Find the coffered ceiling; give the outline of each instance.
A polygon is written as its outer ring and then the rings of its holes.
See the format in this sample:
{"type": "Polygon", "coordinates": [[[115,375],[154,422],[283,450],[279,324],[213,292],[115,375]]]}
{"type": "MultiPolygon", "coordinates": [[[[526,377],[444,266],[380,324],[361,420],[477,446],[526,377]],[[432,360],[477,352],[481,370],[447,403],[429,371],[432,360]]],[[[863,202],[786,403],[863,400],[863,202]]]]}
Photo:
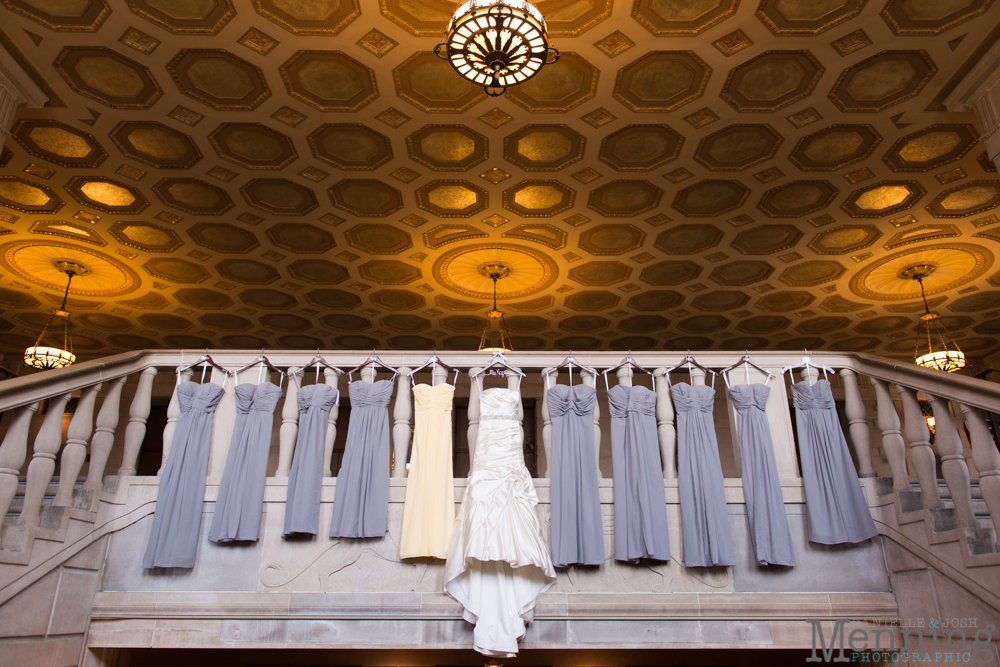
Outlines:
{"type": "Polygon", "coordinates": [[[90,354],[155,347],[468,349],[477,345],[491,286],[478,270],[486,261],[505,261],[513,271],[499,286],[501,305],[518,349],[832,349],[910,355],[920,302],[914,283],[898,277],[912,263],[930,263],[937,269],[926,281],[930,301],[972,357],[997,350],[1000,331],[1000,181],[982,146],[971,114],[947,113],[941,101],[1000,33],[1000,2],[975,0],[543,0],[539,4],[562,58],[496,100],[458,76],[431,52],[457,2],[431,0],[2,0],[4,46],[51,99],[45,108],[20,110],[0,161],[0,348],[15,355],[32,342],[61,294],[63,281],[52,262],[70,257],[91,271],[74,280],[70,304],[78,353],[90,354]]]}

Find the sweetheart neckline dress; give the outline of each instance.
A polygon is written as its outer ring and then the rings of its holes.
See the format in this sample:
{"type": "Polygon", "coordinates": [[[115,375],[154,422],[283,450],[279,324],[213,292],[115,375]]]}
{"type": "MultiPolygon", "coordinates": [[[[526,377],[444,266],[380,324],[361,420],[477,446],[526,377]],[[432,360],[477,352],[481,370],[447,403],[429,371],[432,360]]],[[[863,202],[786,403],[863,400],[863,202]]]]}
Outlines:
{"type": "Polygon", "coordinates": [[[825,544],[858,543],[875,536],[878,532],[873,520],[842,430],[830,384],[827,380],[821,379],[811,386],[808,382],[793,383],[791,387],[796,417],[796,424],[806,502],[810,541],[825,544]]]}
{"type": "Polygon", "coordinates": [[[417,384],[413,389],[414,401],[414,429],[405,494],[400,542],[400,558],[430,557],[447,558],[455,523],[455,498],[453,472],[452,411],[455,388],[446,382],[438,385],[417,384]]]}
{"type": "Polygon", "coordinates": [[[313,384],[302,387],[298,392],[297,401],[299,412],[297,437],[287,484],[285,511],[282,538],[318,534],[323,470],[325,466],[325,441],[330,411],[339,398],[339,392],[335,387],[325,384],[313,384]]]}
{"type": "Polygon", "coordinates": [[[180,411],[167,460],[160,478],[150,534],[143,560],[143,568],[165,567],[194,568],[203,509],[208,463],[211,446],[212,428],[215,410],[225,391],[222,386],[209,382],[203,384],[187,381],[178,384],[176,390],[180,411]]]}
{"type": "Polygon", "coordinates": [[[463,619],[475,625],[473,647],[482,654],[501,657],[515,657],[519,641],[526,632],[525,622],[532,621],[537,596],[554,584],[556,576],[536,512],[538,500],[533,483],[523,460],[521,422],[516,416],[521,394],[511,388],[491,388],[480,392],[481,415],[473,462],[445,566],[445,592],[463,605],[463,619]]]}
{"type": "Polygon", "coordinates": [[[281,396],[281,389],[273,383],[266,382],[261,384],[245,383],[234,387],[237,416],[218,493],[209,539],[214,542],[255,541],[259,538],[267,466],[273,429],[273,413],[281,396]]]}

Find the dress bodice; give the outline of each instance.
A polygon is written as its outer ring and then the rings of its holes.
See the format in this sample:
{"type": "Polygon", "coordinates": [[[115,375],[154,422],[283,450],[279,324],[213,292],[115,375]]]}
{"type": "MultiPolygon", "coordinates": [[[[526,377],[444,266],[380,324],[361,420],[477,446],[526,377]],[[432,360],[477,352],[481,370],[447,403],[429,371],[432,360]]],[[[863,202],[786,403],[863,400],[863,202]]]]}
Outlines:
{"type": "Polygon", "coordinates": [[[351,382],[348,386],[352,409],[367,407],[388,408],[394,386],[393,380],[378,380],[373,383],[361,381],[351,382]]]}
{"type": "Polygon", "coordinates": [[[518,407],[520,403],[520,394],[518,390],[507,388],[489,388],[480,392],[480,420],[473,465],[474,470],[493,469],[505,469],[509,466],[519,469],[524,467],[521,426],[518,416],[518,407]]]}
{"type": "Polygon", "coordinates": [[[696,410],[707,413],[712,413],[715,399],[715,389],[707,385],[691,385],[687,383],[678,383],[671,386],[671,393],[676,412],[687,412],[696,410]]]}
{"type": "Polygon", "coordinates": [[[740,412],[756,407],[762,411],[766,411],[766,405],[770,392],[770,388],[763,384],[756,383],[748,385],[735,385],[727,389],[731,397],[736,410],[740,412]]]}
{"type": "Polygon", "coordinates": [[[520,395],[518,390],[507,388],[498,387],[486,389],[480,392],[480,420],[491,418],[517,420],[517,407],[520,402],[520,395]]]}
{"type": "Polygon", "coordinates": [[[620,384],[611,388],[608,392],[609,413],[614,418],[626,417],[628,412],[633,412],[648,415],[655,416],[656,400],[656,393],[641,385],[630,387],[620,384]]]}
{"type": "Polygon", "coordinates": [[[805,410],[834,408],[835,404],[829,380],[821,379],[812,385],[805,381],[792,384],[792,390],[794,406],[797,410],[805,410]]]}
{"type": "Polygon", "coordinates": [[[213,413],[224,393],[224,389],[219,385],[209,382],[202,384],[188,381],[178,384],[176,391],[181,413],[192,411],[198,411],[208,413],[213,413]]]}
{"type": "Polygon", "coordinates": [[[588,416],[593,413],[596,397],[596,390],[591,386],[579,384],[573,386],[557,384],[547,390],[547,399],[549,412],[552,417],[557,417],[573,413],[582,416],[588,416]]]}
{"type": "Polygon", "coordinates": [[[312,384],[301,388],[297,393],[298,407],[300,412],[306,412],[315,407],[321,410],[329,411],[337,400],[339,393],[335,387],[324,384],[312,384]]]}
{"type": "Polygon", "coordinates": [[[266,382],[258,385],[250,383],[238,384],[234,389],[238,413],[247,414],[252,411],[273,412],[281,395],[281,389],[272,383],[266,382]]]}
{"type": "Polygon", "coordinates": [[[438,385],[433,386],[425,384],[418,384],[413,389],[415,409],[421,411],[439,410],[448,412],[452,410],[453,400],[455,390],[453,386],[445,382],[438,385]]]}

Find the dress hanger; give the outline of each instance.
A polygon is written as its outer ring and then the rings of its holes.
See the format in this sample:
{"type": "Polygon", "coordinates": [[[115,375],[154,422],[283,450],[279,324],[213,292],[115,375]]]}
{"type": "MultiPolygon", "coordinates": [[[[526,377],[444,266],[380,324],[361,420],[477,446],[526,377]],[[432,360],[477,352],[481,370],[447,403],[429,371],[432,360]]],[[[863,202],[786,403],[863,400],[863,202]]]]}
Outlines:
{"type": "Polygon", "coordinates": [[[226,374],[222,385],[224,389],[229,376],[230,371],[218,364],[206,353],[197,359],[194,363],[176,370],[178,375],[184,371],[194,368],[202,364],[202,374],[201,383],[204,383],[206,371],[210,366],[226,374]]]}
{"type": "Polygon", "coordinates": [[[727,387],[731,387],[728,377],[728,372],[743,364],[746,377],[746,382],[749,386],[749,367],[751,366],[766,374],[767,377],[764,383],[766,387],[772,378],[773,374],[753,362],[746,352],[737,362],[721,371],[727,387]]]}
{"type": "Polygon", "coordinates": [[[578,369],[587,371],[596,377],[599,372],[594,369],[583,365],[571,354],[565,358],[563,362],[556,366],[545,371],[544,376],[547,385],[548,377],[553,373],[557,373],[560,368],[569,367],[569,374],[570,386],[572,386],[572,367],[575,365],[578,369]]]}
{"type": "Polygon", "coordinates": [[[278,374],[279,378],[278,387],[280,388],[286,373],[275,367],[262,353],[256,360],[245,366],[233,371],[235,384],[238,384],[238,373],[249,369],[259,364],[258,384],[260,384],[263,378],[263,371],[265,367],[278,374]]]}
{"type": "Polygon", "coordinates": [[[379,366],[392,372],[393,376],[390,381],[395,379],[398,374],[398,370],[388,365],[384,362],[373,352],[363,363],[347,372],[349,383],[353,381],[351,377],[353,372],[357,372],[370,365],[372,366],[372,376],[374,379],[375,367],[379,366]]]}
{"type": "MultiPolygon", "coordinates": [[[[649,374],[652,379],[654,377],[654,373],[648,369],[643,367],[636,362],[629,351],[626,357],[617,365],[613,367],[605,369],[602,373],[604,377],[606,386],[606,390],[609,390],[608,374],[621,368],[627,366],[648,374],[649,374]]],[[[655,392],[655,381],[653,387],[655,392]]]]}
{"type": "Polygon", "coordinates": [[[428,365],[432,366],[432,374],[434,366],[439,365],[448,370],[455,372],[455,377],[453,382],[453,386],[457,385],[458,376],[461,372],[460,370],[449,365],[444,362],[437,356],[435,351],[426,362],[411,372],[410,376],[412,385],[416,386],[414,377],[416,373],[427,367],[428,365]]]}
{"type": "Polygon", "coordinates": [[[824,374],[824,379],[828,379],[827,372],[836,373],[834,368],[813,362],[807,350],[803,350],[804,355],[798,364],[795,364],[787,366],[782,369],[782,374],[789,372],[797,368],[806,368],[810,367],[822,370],[824,374]]]}
{"type": "Polygon", "coordinates": [[[318,354],[301,368],[292,373],[292,376],[298,385],[297,373],[303,373],[303,377],[305,377],[304,372],[310,367],[315,365],[316,379],[316,384],[319,384],[319,370],[321,366],[334,371],[339,375],[345,375],[344,371],[338,367],[332,365],[327,362],[323,356],[318,354]]]}
{"type": "Polygon", "coordinates": [[[523,378],[526,374],[518,368],[511,366],[506,360],[500,352],[494,352],[493,355],[486,366],[482,367],[479,371],[470,375],[471,378],[476,378],[486,371],[498,365],[513,371],[523,378]]]}
{"type": "Polygon", "coordinates": [[[709,369],[699,363],[689,354],[679,363],[666,371],[665,375],[669,385],[669,373],[679,368],[686,366],[690,376],[693,367],[697,367],[712,377],[712,386],[714,389],[714,379],[716,375],[716,372],[709,369]]]}

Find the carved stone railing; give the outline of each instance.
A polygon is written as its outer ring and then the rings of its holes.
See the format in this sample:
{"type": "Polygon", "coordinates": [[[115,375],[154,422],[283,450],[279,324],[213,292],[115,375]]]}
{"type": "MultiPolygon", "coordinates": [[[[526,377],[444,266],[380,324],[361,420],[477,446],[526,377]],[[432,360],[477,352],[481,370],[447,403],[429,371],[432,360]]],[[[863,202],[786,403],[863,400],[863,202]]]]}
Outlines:
{"type": "MultiPolygon", "coordinates": [[[[71,521],[95,521],[101,501],[113,495],[123,479],[134,476],[156,385],[160,400],[166,401],[165,388],[173,384],[163,436],[163,457],[166,461],[179,412],[175,385],[192,378],[192,371],[174,372],[197,358],[198,353],[158,350],[123,354],[66,368],[0,382],[0,405],[6,429],[0,449],[0,517],[7,515],[18,493],[19,475],[25,475],[23,500],[0,534],[0,563],[29,563],[35,537],[58,543],[71,521]],[[64,440],[63,409],[71,395],[80,397],[64,440]],[[116,476],[104,476],[116,441],[122,454],[116,476]],[[62,464],[54,499],[46,502],[57,459],[62,464]],[[77,483],[89,442],[90,464],[81,489],[77,483]],[[41,420],[26,467],[32,420],[41,420]],[[168,374],[168,385],[157,381],[157,373],[168,374]],[[37,414],[40,401],[45,401],[45,414],[37,414]]],[[[863,478],[877,475],[870,443],[873,431],[888,464],[880,470],[890,479],[897,509],[904,520],[944,526],[957,541],[967,532],[969,559],[982,553],[984,540],[995,543],[996,537],[973,494],[974,476],[994,527],[1000,522],[1000,458],[986,425],[983,410],[1000,411],[1000,395],[992,384],[962,376],[947,374],[864,354],[813,353],[814,361],[838,369],[846,420],[848,436],[863,478]],[[935,453],[919,403],[918,392],[924,392],[936,416],[935,453]],[[967,421],[975,475],[971,475],[955,417],[967,421]],[[935,458],[940,458],[948,492],[947,505],[938,492],[935,458]],[[869,415],[860,385],[868,391],[873,391],[875,412],[869,415]],[[920,492],[913,492],[907,466],[912,466],[920,492]]],[[[676,486],[676,432],[666,370],[680,363],[682,352],[633,353],[639,364],[655,370],[656,419],[665,485],[676,486]]],[[[395,478],[404,477],[413,415],[410,369],[424,364],[427,352],[383,351],[381,359],[401,370],[391,411],[395,478]]],[[[774,438],[776,460],[781,479],[799,479],[785,378],[772,382],[767,414],[774,438]]],[[[279,416],[277,464],[272,482],[283,485],[293,458],[298,416],[296,382],[284,382],[285,400],[279,416]]],[[[215,416],[209,468],[209,480],[221,476],[235,413],[231,381],[215,416]]],[[[532,374],[558,365],[566,355],[556,352],[509,353],[508,362],[532,374]]],[[[761,352],[751,354],[757,364],[779,376],[782,367],[800,361],[801,353],[761,352]]],[[[316,352],[274,351],[266,354],[277,367],[290,370],[302,368],[316,352]]],[[[470,466],[474,458],[479,416],[478,386],[471,384],[468,409],[470,466]]],[[[238,368],[255,359],[260,351],[209,351],[215,361],[226,368],[238,368]]],[[[447,364],[467,371],[481,366],[487,357],[475,352],[440,353],[447,364]]],[[[618,365],[621,353],[595,352],[577,355],[583,364],[600,369],[618,365]]],[[[371,352],[326,351],[323,357],[341,368],[354,367],[371,352]]],[[[552,444],[548,412],[543,390],[540,414],[545,477],[552,444]]],[[[694,353],[705,367],[720,369],[737,361],[738,353],[694,353]]],[[[325,450],[324,475],[335,475],[331,463],[339,410],[332,409],[325,450]]],[[[705,384],[704,372],[679,367],[669,380],[705,384]]],[[[322,368],[318,381],[347,390],[338,371],[322,368]]],[[[753,370],[754,376],[732,373],[732,383],[762,381],[765,375],[753,370]]],[[[600,412],[594,418],[596,460],[601,458],[600,412]]],[[[631,385],[632,370],[622,367],[611,381],[631,385]]],[[[871,503],[886,487],[865,482],[871,503]]],[[[222,385],[225,375],[215,370],[205,379],[222,385]]],[[[812,368],[799,374],[804,381],[815,381],[817,373],[812,368]]],[[[596,376],[584,372],[579,381],[596,386],[596,376]]],[[[444,381],[443,367],[430,380],[432,384],[444,381]]],[[[376,378],[367,368],[360,376],[365,382],[376,378]]],[[[508,373],[508,386],[518,387],[517,376],[508,373]]],[[[301,382],[312,383],[317,377],[309,370],[301,382]]]]}

